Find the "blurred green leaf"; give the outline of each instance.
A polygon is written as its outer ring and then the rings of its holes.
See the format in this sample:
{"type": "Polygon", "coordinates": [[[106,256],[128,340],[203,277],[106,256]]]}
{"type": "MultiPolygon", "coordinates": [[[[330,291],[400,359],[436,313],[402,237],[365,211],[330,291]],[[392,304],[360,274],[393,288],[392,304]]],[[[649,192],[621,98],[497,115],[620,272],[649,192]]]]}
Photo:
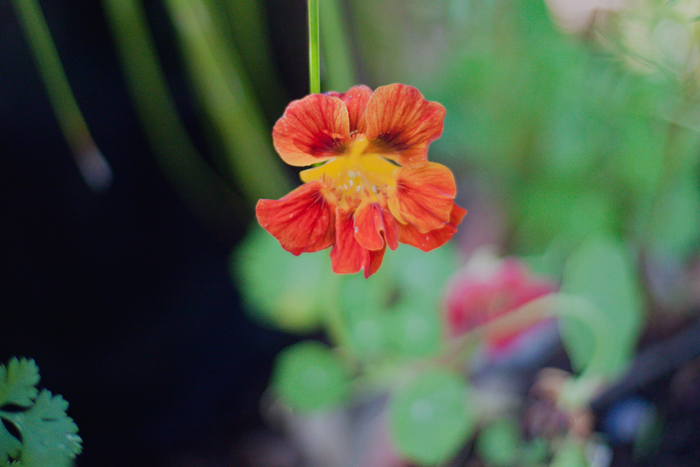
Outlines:
{"type": "Polygon", "coordinates": [[[439,319],[439,309],[434,306],[425,305],[421,310],[415,302],[403,306],[396,311],[392,321],[391,334],[394,345],[399,355],[405,357],[419,357],[433,355],[441,348],[441,323],[439,319]]]}
{"type": "Polygon", "coordinates": [[[317,330],[328,307],[334,303],[339,277],[330,272],[330,262],[327,251],[308,253],[296,256],[282,249],[278,241],[261,227],[254,225],[245,239],[231,255],[231,271],[235,280],[240,284],[240,289],[246,304],[246,309],[254,318],[267,324],[289,332],[305,333],[317,330]]]}
{"type": "Polygon", "coordinates": [[[368,280],[357,275],[341,277],[339,301],[343,324],[348,330],[349,345],[354,353],[362,359],[393,355],[412,358],[431,354],[438,350],[441,342],[440,302],[447,279],[458,268],[457,253],[453,245],[449,244],[427,253],[403,244],[395,251],[388,251],[378,272],[368,280]]]}
{"type": "Polygon", "coordinates": [[[328,347],[316,341],[309,340],[298,343],[283,350],[277,357],[271,379],[271,385],[285,403],[294,409],[311,410],[327,408],[341,403],[349,395],[348,374],[345,364],[328,347]]]}
{"type": "Polygon", "coordinates": [[[629,118],[623,128],[616,146],[616,153],[615,163],[622,182],[637,195],[642,195],[653,192],[659,182],[664,166],[664,155],[665,151],[664,144],[667,143],[664,132],[665,127],[660,127],[653,125],[645,119],[637,118],[629,118]]]}
{"type": "Polygon", "coordinates": [[[551,450],[548,441],[542,438],[534,438],[529,443],[524,446],[522,457],[523,463],[526,465],[538,465],[543,464],[545,460],[550,454],[551,450]]]}
{"type": "Polygon", "coordinates": [[[476,442],[476,450],[480,457],[488,464],[496,466],[510,466],[515,464],[518,457],[521,440],[519,425],[513,418],[498,418],[481,430],[476,442]]]}
{"type": "Polygon", "coordinates": [[[550,467],[589,467],[589,463],[586,459],[584,455],[583,447],[579,444],[573,441],[567,441],[563,446],[556,451],[551,463],[550,462],[550,467]]]}
{"type": "Polygon", "coordinates": [[[475,428],[476,416],[474,409],[469,405],[468,388],[460,375],[444,369],[433,369],[421,374],[396,391],[390,400],[388,416],[391,435],[400,453],[415,462],[432,465],[446,462],[453,458],[475,428]]]}
{"type": "Polygon", "coordinates": [[[655,205],[649,220],[647,235],[650,248],[681,256],[685,256],[698,246],[698,242],[700,235],[700,190],[696,177],[692,175],[682,177],[662,195],[655,205]]]}
{"type": "Polygon", "coordinates": [[[566,265],[562,285],[562,291],[587,301],[594,307],[588,313],[582,312],[575,316],[564,314],[559,320],[562,339],[573,367],[577,371],[592,370],[608,376],[613,375],[625,368],[633,354],[642,325],[643,301],[631,261],[621,243],[604,237],[598,237],[585,242],[569,259],[566,265]],[[601,313],[592,313],[599,309],[601,313]]]}

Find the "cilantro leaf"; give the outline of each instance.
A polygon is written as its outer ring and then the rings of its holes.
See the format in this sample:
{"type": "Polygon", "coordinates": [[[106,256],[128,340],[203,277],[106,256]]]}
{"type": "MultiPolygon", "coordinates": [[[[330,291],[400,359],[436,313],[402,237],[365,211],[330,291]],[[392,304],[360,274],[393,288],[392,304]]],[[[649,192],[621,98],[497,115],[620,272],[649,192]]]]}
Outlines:
{"type": "Polygon", "coordinates": [[[82,451],[81,438],[77,435],[78,427],[66,413],[69,404],[59,395],[54,396],[47,390],[38,391],[35,386],[39,380],[38,369],[33,360],[12,358],[6,367],[0,364],[0,467],[66,467],[71,466],[76,455],[82,451]]]}
{"type": "Polygon", "coordinates": [[[20,359],[14,357],[9,360],[7,366],[0,364],[0,408],[9,404],[13,404],[18,406],[27,407],[31,405],[38,392],[36,385],[39,381],[39,372],[34,360],[20,359]]]}

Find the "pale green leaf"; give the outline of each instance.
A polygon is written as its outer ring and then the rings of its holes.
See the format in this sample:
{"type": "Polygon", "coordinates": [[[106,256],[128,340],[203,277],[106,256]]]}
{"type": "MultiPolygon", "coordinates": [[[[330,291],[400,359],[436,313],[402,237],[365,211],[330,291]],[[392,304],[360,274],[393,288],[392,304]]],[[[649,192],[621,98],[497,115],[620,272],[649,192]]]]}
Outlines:
{"type": "Polygon", "coordinates": [[[649,243],[651,248],[681,256],[686,255],[699,245],[700,233],[700,188],[695,177],[685,177],[676,182],[673,187],[663,194],[655,207],[649,220],[650,226],[648,232],[649,243]]]}
{"type": "Polygon", "coordinates": [[[563,342],[575,370],[582,371],[588,368],[607,375],[613,375],[626,367],[637,343],[642,323],[643,302],[640,289],[632,264],[621,243],[607,238],[598,238],[585,242],[570,258],[566,264],[561,291],[576,297],[589,304],[589,309],[573,314],[575,301],[562,301],[562,316],[559,321],[563,342]]]}
{"type": "Polygon", "coordinates": [[[445,463],[452,459],[474,430],[477,416],[470,404],[468,387],[461,376],[445,369],[434,369],[421,374],[397,391],[390,400],[388,414],[390,431],[395,444],[401,454],[414,462],[430,465],[445,463]]]}
{"type": "Polygon", "coordinates": [[[521,443],[521,438],[519,426],[515,420],[511,418],[498,418],[481,430],[476,442],[476,450],[480,457],[490,465],[499,466],[510,466],[515,464],[519,454],[519,450],[521,443]]]}
{"type": "Polygon", "coordinates": [[[582,446],[572,441],[568,441],[556,452],[549,467],[589,467],[589,464],[585,458],[582,446]]]}
{"type": "Polygon", "coordinates": [[[255,225],[231,257],[231,271],[238,284],[246,304],[246,309],[254,318],[267,324],[289,332],[309,333],[318,329],[322,321],[323,314],[336,293],[338,277],[331,273],[328,252],[306,253],[296,256],[282,249],[278,241],[272,235],[255,225]]]}
{"type": "Polygon", "coordinates": [[[278,355],[273,372],[271,385],[283,401],[292,408],[304,410],[313,410],[326,408],[341,403],[349,395],[348,374],[344,364],[328,347],[316,341],[309,340],[298,343],[285,349],[278,355]]]}

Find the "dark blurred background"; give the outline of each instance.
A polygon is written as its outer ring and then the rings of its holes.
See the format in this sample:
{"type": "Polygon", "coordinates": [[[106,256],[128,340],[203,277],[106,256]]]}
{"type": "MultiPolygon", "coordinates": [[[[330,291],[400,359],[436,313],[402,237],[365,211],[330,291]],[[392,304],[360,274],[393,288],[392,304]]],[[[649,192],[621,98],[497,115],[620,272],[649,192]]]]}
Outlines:
{"type": "MultiPolygon", "coordinates": [[[[228,271],[228,255],[252,219],[252,211],[240,210],[227,228],[213,233],[187,208],[157,167],[132,107],[99,2],[85,2],[77,9],[72,1],[40,2],[69,80],[95,140],[113,170],[113,184],[105,193],[92,192],[82,179],[58,125],[11,3],[0,2],[0,238],[1,296],[0,357],[4,363],[11,355],[35,358],[42,374],[41,386],[64,396],[84,442],[84,453],[79,457],[78,466],[158,465],[181,452],[227,450],[236,438],[260,428],[259,401],[266,384],[272,358],[292,338],[251,323],[244,315],[228,271]]],[[[292,96],[304,95],[307,81],[305,56],[304,1],[268,1],[269,20],[275,33],[271,39],[287,92],[292,96]]],[[[176,49],[175,38],[160,2],[145,2],[148,17],[176,102],[191,135],[206,153],[176,49]]]]}

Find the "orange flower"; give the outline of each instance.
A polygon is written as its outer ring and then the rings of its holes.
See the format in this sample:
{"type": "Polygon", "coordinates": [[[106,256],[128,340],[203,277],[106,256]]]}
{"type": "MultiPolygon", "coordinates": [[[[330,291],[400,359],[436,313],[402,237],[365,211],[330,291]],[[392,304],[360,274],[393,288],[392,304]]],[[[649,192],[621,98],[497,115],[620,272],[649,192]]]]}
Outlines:
{"type": "Polygon", "coordinates": [[[260,200],[256,207],[258,222],[278,240],[283,248],[296,255],[331,248],[332,270],[337,273],[355,273],[362,269],[367,278],[380,267],[387,244],[393,251],[401,241],[426,251],[441,246],[451,238],[466,212],[454,203],[456,187],[453,175],[447,167],[427,160],[428,145],[442,133],[445,110],[439,103],[426,101],[417,89],[400,83],[377,88],[374,93],[367,86],[355,86],[345,93],[313,94],[290,103],[273,130],[274,146],[283,160],[293,166],[321,165],[302,171],[300,175],[304,184],[279,200],[260,200]]]}

